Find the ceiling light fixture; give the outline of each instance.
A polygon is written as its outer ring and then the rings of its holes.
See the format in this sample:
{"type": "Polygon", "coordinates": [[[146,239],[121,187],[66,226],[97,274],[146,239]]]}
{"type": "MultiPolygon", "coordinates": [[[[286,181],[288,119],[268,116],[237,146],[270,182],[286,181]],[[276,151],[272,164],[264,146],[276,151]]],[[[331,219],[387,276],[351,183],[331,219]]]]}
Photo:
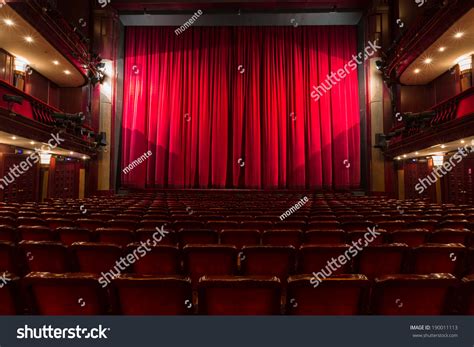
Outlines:
{"type": "Polygon", "coordinates": [[[28,43],[32,43],[34,41],[32,37],[30,36],[26,36],[25,39],[28,43]]]}
{"type": "Polygon", "coordinates": [[[422,70],[418,69],[415,69],[414,72],[416,74],[417,74],[422,70]]]}
{"type": "Polygon", "coordinates": [[[12,140],[16,140],[18,138],[16,136],[12,136],[12,140]]]}
{"type": "Polygon", "coordinates": [[[30,144],[33,145],[36,143],[33,141],[31,141],[30,144]]]}
{"type": "Polygon", "coordinates": [[[66,75],[70,75],[72,73],[68,70],[66,70],[64,72],[66,75]]]}
{"type": "Polygon", "coordinates": [[[446,47],[439,47],[438,51],[440,52],[444,52],[446,49],[446,47]]]}
{"type": "Polygon", "coordinates": [[[446,147],[443,143],[440,147],[443,149],[446,148],[446,147]]]}
{"type": "Polygon", "coordinates": [[[453,36],[456,38],[460,38],[465,34],[462,32],[458,32],[453,36]]]}
{"type": "Polygon", "coordinates": [[[55,60],[53,62],[54,65],[59,65],[59,61],[55,60]]]}
{"type": "Polygon", "coordinates": [[[428,58],[424,60],[425,65],[426,64],[430,64],[432,62],[432,58],[428,58]]]}
{"type": "Polygon", "coordinates": [[[14,22],[10,19],[6,18],[5,20],[4,18],[4,23],[9,26],[13,26],[14,24],[14,22]]]}
{"type": "Polygon", "coordinates": [[[462,145],[463,144],[465,143],[465,140],[462,140],[460,141],[462,145]]]}

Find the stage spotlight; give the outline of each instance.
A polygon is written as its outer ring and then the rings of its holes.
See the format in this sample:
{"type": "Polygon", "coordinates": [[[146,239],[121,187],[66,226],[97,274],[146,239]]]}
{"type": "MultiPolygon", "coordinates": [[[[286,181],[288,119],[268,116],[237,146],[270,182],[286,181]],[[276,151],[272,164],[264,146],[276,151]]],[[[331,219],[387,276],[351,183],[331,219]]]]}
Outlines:
{"type": "Polygon", "coordinates": [[[386,63],[381,59],[380,60],[376,60],[375,63],[377,69],[381,71],[382,70],[386,67],[386,63]]]}

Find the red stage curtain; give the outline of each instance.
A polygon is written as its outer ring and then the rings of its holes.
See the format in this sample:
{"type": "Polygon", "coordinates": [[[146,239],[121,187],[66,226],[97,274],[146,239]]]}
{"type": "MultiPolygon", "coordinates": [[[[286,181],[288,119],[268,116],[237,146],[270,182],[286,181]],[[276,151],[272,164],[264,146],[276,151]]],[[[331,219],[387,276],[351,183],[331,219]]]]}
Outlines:
{"type": "Polygon", "coordinates": [[[194,27],[177,36],[172,27],[127,27],[124,80],[124,100],[122,150],[122,169],[148,151],[153,152],[152,156],[126,174],[121,174],[124,186],[141,187],[235,188],[239,187],[275,189],[298,188],[352,188],[360,185],[360,133],[357,71],[354,71],[335,85],[316,102],[311,96],[312,87],[324,82],[328,74],[336,71],[350,61],[356,52],[356,28],[351,26],[316,26],[310,27],[194,27]]]}

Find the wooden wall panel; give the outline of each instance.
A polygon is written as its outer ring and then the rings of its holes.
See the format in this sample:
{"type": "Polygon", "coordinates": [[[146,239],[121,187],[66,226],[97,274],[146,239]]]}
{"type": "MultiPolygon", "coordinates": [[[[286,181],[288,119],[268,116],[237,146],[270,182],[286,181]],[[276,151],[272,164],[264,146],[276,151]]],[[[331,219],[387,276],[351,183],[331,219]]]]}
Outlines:
{"type": "Polygon", "coordinates": [[[20,175],[17,170],[15,175],[9,175],[10,168],[14,168],[15,165],[20,166],[23,162],[23,167],[25,166],[24,161],[29,156],[16,154],[0,153],[0,183],[3,189],[0,189],[0,200],[6,202],[17,202],[38,201],[39,195],[39,167],[38,163],[26,170],[22,170],[20,175]]]}
{"type": "Polygon", "coordinates": [[[80,166],[77,162],[67,161],[60,161],[55,158],[52,158],[49,170],[49,191],[48,198],[61,198],[65,199],[70,198],[78,198],[79,194],[79,172],[80,166]]]}

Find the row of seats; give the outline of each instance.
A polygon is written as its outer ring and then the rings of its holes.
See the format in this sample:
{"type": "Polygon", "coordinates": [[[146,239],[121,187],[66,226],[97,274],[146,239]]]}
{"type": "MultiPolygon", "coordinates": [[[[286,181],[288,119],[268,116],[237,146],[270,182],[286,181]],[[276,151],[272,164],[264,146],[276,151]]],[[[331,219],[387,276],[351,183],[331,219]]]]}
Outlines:
{"type": "Polygon", "coordinates": [[[122,275],[113,280],[109,288],[102,288],[97,275],[76,273],[69,274],[31,273],[23,280],[12,277],[8,285],[0,288],[0,315],[10,315],[24,313],[46,315],[96,315],[113,314],[136,315],[182,315],[195,314],[220,315],[276,315],[280,314],[301,315],[356,315],[360,314],[405,315],[474,314],[474,275],[459,280],[448,274],[412,275],[396,275],[379,277],[372,282],[362,275],[338,275],[324,280],[315,288],[311,282],[312,276],[307,274],[291,276],[284,283],[275,277],[263,276],[238,277],[222,276],[205,276],[199,279],[197,295],[193,295],[192,281],[187,277],[169,276],[122,275]],[[20,298],[20,292],[25,298],[20,298]]]}
{"type": "MultiPolygon", "coordinates": [[[[161,243],[171,245],[178,244],[182,246],[186,244],[196,243],[207,244],[230,244],[239,247],[246,245],[290,245],[297,247],[303,244],[327,244],[356,242],[370,232],[369,229],[352,231],[347,232],[341,229],[319,229],[303,231],[299,229],[277,229],[261,231],[257,229],[225,229],[219,232],[211,229],[181,229],[177,232],[170,229],[164,229],[167,233],[161,243]]],[[[39,226],[23,226],[16,228],[0,225],[0,241],[17,243],[23,240],[32,241],[58,241],[68,245],[74,242],[101,242],[118,244],[122,246],[130,243],[149,240],[157,232],[157,228],[142,228],[134,231],[124,228],[98,228],[93,231],[84,228],[68,227],[60,227],[55,229],[39,226]]],[[[412,247],[418,246],[427,243],[459,243],[467,246],[474,245],[474,232],[457,229],[442,229],[431,232],[426,229],[406,229],[389,232],[383,229],[371,229],[379,234],[370,244],[377,245],[392,243],[405,243],[412,247]]]]}
{"type": "Polygon", "coordinates": [[[292,246],[244,246],[241,250],[231,245],[187,245],[180,249],[176,246],[164,245],[153,246],[137,243],[122,247],[111,244],[77,242],[68,247],[58,243],[51,242],[21,241],[17,248],[12,243],[0,243],[0,271],[7,271],[19,274],[31,272],[43,272],[62,273],[74,271],[92,273],[105,273],[112,271],[162,275],[189,274],[194,281],[205,275],[234,275],[239,273],[247,275],[269,275],[284,278],[295,273],[312,273],[328,267],[328,262],[341,257],[346,258],[332,273],[359,273],[371,278],[383,275],[407,273],[421,274],[438,273],[450,273],[459,277],[469,274],[474,274],[474,249],[469,250],[459,244],[426,244],[412,249],[405,244],[393,244],[362,247],[358,251],[356,247],[345,244],[323,245],[304,245],[297,249],[292,246]],[[130,254],[135,254],[135,258],[126,269],[118,270],[116,264],[121,258],[128,258],[130,254]]]}

